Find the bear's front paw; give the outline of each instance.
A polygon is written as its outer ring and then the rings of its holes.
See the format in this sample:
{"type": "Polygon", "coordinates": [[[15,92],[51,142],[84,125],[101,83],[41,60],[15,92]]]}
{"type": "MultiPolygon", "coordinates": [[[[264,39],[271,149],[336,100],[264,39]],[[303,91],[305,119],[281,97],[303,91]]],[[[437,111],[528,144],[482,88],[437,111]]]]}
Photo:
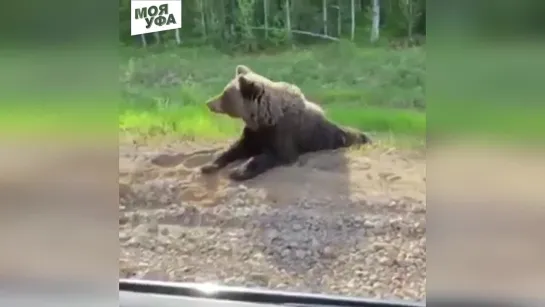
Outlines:
{"type": "Polygon", "coordinates": [[[242,181],[247,180],[253,177],[252,175],[248,173],[248,171],[244,168],[240,167],[235,169],[229,174],[229,178],[232,180],[237,181],[242,181]]]}
{"type": "Polygon", "coordinates": [[[205,165],[200,168],[201,172],[201,173],[206,174],[211,174],[216,172],[219,171],[220,167],[216,164],[208,164],[206,165],[205,165]]]}

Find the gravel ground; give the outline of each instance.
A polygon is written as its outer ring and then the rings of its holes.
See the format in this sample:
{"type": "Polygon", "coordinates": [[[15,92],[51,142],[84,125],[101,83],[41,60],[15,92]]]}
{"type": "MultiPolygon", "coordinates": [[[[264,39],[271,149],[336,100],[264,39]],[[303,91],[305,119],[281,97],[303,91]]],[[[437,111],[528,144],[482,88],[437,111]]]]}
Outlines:
{"type": "Polygon", "coordinates": [[[119,268],[119,277],[198,282],[214,282],[229,285],[259,287],[287,290],[363,296],[380,298],[425,299],[426,273],[426,247],[425,156],[413,153],[374,148],[362,153],[346,150],[306,155],[295,166],[278,168],[243,184],[229,182],[224,173],[210,176],[200,175],[198,167],[212,159],[215,153],[210,144],[195,144],[179,143],[166,146],[123,145],[120,149],[120,202],[119,237],[121,249],[119,268]]]}

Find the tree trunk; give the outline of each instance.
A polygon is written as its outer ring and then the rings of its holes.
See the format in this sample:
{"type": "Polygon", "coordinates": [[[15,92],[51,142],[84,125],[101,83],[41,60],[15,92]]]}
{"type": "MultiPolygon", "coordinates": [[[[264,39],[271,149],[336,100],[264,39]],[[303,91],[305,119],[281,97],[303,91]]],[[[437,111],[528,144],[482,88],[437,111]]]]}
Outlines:
{"type": "Polygon", "coordinates": [[[322,0],[323,19],[324,35],[328,35],[328,28],[327,11],[327,0],[322,0]]]}
{"type": "Polygon", "coordinates": [[[355,37],[355,0],[351,0],[351,40],[353,41],[355,37]]]}
{"type": "Polygon", "coordinates": [[[179,29],[175,29],[175,37],[177,45],[181,45],[181,40],[180,33],[179,29]]]}
{"type": "Polygon", "coordinates": [[[285,5],[286,23],[286,29],[288,32],[288,36],[291,40],[291,25],[290,8],[290,0],[285,0],[285,5]]]}
{"type": "Polygon", "coordinates": [[[198,1],[200,5],[201,24],[202,28],[202,33],[205,39],[206,39],[207,35],[206,24],[205,17],[204,4],[202,0],[200,1],[198,1]]]}
{"type": "Polygon", "coordinates": [[[146,34],[141,34],[141,37],[142,45],[145,49],[147,46],[147,41],[145,35],[146,34]]]}
{"type": "Polygon", "coordinates": [[[413,32],[413,30],[415,18],[414,10],[413,1],[409,0],[405,0],[407,1],[406,6],[407,4],[408,18],[408,37],[410,42],[412,42],[413,32]]]}
{"type": "Polygon", "coordinates": [[[337,25],[337,32],[339,39],[342,31],[341,30],[342,25],[341,18],[341,0],[338,0],[337,3],[338,8],[337,25]]]}
{"type": "Polygon", "coordinates": [[[268,38],[268,13],[269,7],[268,0],[263,0],[264,18],[265,37],[267,40],[268,38]]]}
{"type": "Polygon", "coordinates": [[[370,41],[373,43],[377,41],[379,41],[378,40],[380,36],[379,28],[380,22],[380,5],[379,0],[373,0],[372,5],[372,25],[370,41]]]}

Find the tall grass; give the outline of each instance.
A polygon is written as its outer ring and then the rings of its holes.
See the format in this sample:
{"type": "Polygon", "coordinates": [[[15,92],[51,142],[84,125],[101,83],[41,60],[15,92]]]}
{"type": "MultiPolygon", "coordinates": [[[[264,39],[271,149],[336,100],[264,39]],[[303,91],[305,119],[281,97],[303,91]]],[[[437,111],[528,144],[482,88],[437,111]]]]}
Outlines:
{"type": "Polygon", "coordinates": [[[121,66],[124,101],[121,106],[120,128],[125,131],[131,131],[141,134],[172,134],[183,136],[210,138],[221,138],[235,135],[240,132],[241,122],[222,116],[211,114],[203,104],[210,97],[219,93],[234,76],[236,65],[243,64],[272,79],[295,83],[301,88],[309,99],[323,106],[329,116],[336,122],[363,130],[401,135],[424,136],[426,127],[424,89],[425,53],[423,49],[390,50],[379,48],[362,49],[345,43],[318,47],[314,49],[299,49],[277,54],[244,55],[228,56],[209,48],[183,48],[152,52],[122,50],[126,60],[121,66]]]}

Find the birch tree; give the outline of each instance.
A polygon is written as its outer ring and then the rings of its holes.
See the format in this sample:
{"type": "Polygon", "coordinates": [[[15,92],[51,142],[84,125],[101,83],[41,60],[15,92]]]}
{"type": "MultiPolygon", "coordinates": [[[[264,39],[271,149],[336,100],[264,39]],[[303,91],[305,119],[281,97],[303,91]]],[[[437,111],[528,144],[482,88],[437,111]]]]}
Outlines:
{"type": "Polygon", "coordinates": [[[372,23],[370,41],[373,43],[377,41],[380,37],[379,27],[380,25],[380,4],[379,0],[373,0],[372,3],[372,23]]]}
{"type": "Polygon", "coordinates": [[[140,37],[141,37],[142,45],[145,49],[147,46],[147,41],[145,35],[146,34],[141,34],[140,37]]]}
{"type": "Polygon", "coordinates": [[[337,0],[337,5],[333,6],[333,8],[337,9],[337,35],[340,39],[341,33],[342,24],[341,15],[341,0],[337,0]]]}
{"type": "Polygon", "coordinates": [[[202,34],[206,40],[207,35],[207,31],[205,15],[204,1],[200,0],[197,2],[199,3],[199,7],[201,20],[202,34]]]}
{"type": "Polygon", "coordinates": [[[328,36],[328,27],[327,10],[327,0],[322,0],[323,22],[324,31],[324,35],[328,36]]]}
{"type": "Polygon", "coordinates": [[[292,31],[291,23],[290,4],[290,0],[285,0],[285,4],[286,24],[286,30],[289,38],[291,39],[291,29],[292,31]]]}
{"type": "Polygon", "coordinates": [[[351,40],[353,41],[355,37],[355,0],[351,0],[351,40]]]}
{"type": "Polygon", "coordinates": [[[268,25],[269,5],[268,0],[263,0],[264,21],[264,24],[265,38],[268,39],[268,33],[269,29],[268,25]]]}
{"type": "Polygon", "coordinates": [[[178,28],[176,29],[175,30],[175,37],[176,43],[177,45],[181,45],[181,41],[180,32],[178,28]]]}
{"type": "Polygon", "coordinates": [[[404,19],[405,28],[407,29],[407,36],[410,42],[413,40],[413,31],[416,23],[421,16],[421,12],[419,9],[421,0],[399,0],[400,9],[403,15],[404,19]]]}

